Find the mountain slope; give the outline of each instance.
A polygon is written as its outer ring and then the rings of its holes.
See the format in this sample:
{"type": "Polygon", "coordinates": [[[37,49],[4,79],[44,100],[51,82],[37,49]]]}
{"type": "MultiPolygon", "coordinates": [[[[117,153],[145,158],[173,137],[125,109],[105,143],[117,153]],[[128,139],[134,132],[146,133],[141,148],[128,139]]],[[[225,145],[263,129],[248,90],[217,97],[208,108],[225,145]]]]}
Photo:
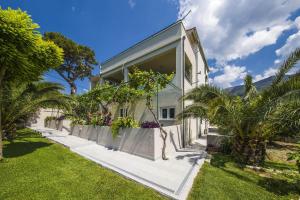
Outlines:
{"type": "MultiPolygon", "coordinates": [[[[268,86],[271,84],[274,78],[274,76],[272,76],[267,78],[266,78],[256,82],[254,84],[256,87],[258,91],[259,91],[268,86]]],[[[237,95],[242,96],[244,92],[244,85],[238,85],[240,86],[236,86],[224,89],[227,90],[230,94],[234,95],[237,95]]],[[[284,78],[287,79],[289,76],[288,75],[284,78]]]]}

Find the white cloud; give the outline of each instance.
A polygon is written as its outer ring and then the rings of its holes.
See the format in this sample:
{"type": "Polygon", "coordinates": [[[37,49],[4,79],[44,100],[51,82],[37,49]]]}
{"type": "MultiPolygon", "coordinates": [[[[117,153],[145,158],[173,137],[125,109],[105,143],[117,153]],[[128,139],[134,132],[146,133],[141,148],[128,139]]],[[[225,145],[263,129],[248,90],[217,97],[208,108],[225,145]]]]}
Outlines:
{"type": "Polygon", "coordinates": [[[216,85],[223,88],[231,87],[233,83],[234,83],[243,79],[247,74],[246,67],[242,66],[230,65],[226,65],[223,69],[223,74],[216,76],[215,77],[211,79],[211,82],[216,85]]]}
{"type": "Polygon", "coordinates": [[[282,60],[280,59],[276,59],[274,62],[274,64],[278,64],[282,62],[282,60]]]}
{"type": "Polygon", "coordinates": [[[128,5],[129,3],[130,8],[134,8],[136,4],[137,3],[133,0],[128,0],[128,5]]]}
{"type": "Polygon", "coordinates": [[[251,54],[257,52],[264,47],[268,45],[275,44],[278,38],[282,33],[284,31],[291,28],[292,22],[288,18],[293,11],[300,7],[300,1],[293,0],[289,1],[283,0],[250,0],[246,1],[228,0],[179,0],[179,11],[178,18],[180,18],[191,9],[192,13],[185,19],[185,24],[188,28],[191,27],[196,26],[208,58],[213,58],[217,59],[217,62],[222,62],[246,57],[251,54]]]}
{"type": "Polygon", "coordinates": [[[217,67],[209,67],[209,72],[213,74],[214,73],[219,72],[221,69],[217,67]]]}
{"type": "Polygon", "coordinates": [[[276,50],[276,55],[282,58],[286,57],[298,47],[300,47],[300,17],[297,17],[295,21],[294,22],[294,27],[297,28],[297,32],[294,34],[290,35],[287,39],[285,45],[280,48],[276,50]]]}
{"type": "Polygon", "coordinates": [[[256,75],[254,78],[254,82],[256,82],[263,79],[267,78],[271,76],[274,76],[276,73],[278,69],[273,67],[270,67],[261,74],[256,75]]]}

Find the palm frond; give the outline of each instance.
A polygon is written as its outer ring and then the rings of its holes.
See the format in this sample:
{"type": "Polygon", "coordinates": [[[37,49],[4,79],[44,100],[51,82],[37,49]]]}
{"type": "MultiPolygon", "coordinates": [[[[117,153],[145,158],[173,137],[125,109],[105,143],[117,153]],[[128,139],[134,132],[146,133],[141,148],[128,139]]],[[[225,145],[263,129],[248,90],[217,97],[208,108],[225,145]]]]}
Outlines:
{"type": "Polygon", "coordinates": [[[245,93],[244,98],[246,100],[250,98],[255,97],[257,93],[257,90],[254,84],[253,83],[252,79],[253,81],[253,79],[251,75],[247,75],[244,80],[245,93]]]}
{"type": "Polygon", "coordinates": [[[274,80],[272,82],[271,87],[273,87],[275,86],[282,81],[287,72],[294,67],[295,67],[296,63],[299,61],[300,57],[300,48],[296,48],[283,63],[278,70],[278,71],[275,76],[274,80]]]}
{"type": "Polygon", "coordinates": [[[177,119],[183,119],[192,117],[193,118],[207,118],[206,113],[207,115],[207,108],[205,108],[205,106],[199,103],[195,103],[195,104],[190,105],[185,108],[183,112],[182,112],[177,115],[177,119]]]}

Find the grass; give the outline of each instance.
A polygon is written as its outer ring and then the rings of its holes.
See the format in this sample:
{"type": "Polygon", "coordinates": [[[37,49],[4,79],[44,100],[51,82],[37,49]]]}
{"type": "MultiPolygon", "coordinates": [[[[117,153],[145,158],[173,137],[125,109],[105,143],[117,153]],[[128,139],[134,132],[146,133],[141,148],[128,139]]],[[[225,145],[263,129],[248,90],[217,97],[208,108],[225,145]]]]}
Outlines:
{"type": "MultiPolygon", "coordinates": [[[[141,199],[167,199],[156,192],[133,181],[127,179],[114,172],[104,168],[92,162],[85,159],[59,144],[54,143],[42,137],[28,128],[18,132],[18,138],[12,142],[4,141],[4,160],[0,162],[0,199],[20,199],[24,200],[31,199],[141,199]]],[[[300,147],[300,145],[293,146],[280,143],[279,145],[274,145],[268,149],[268,158],[262,170],[257,171],[239,166],[233,162],[230,156],[219,154],[212,155],[211,163],[205,163],[196,178],[192,189],[188,198],[190,200],[212,199],[233,200],[237,199],[254,200],[258,199],[262,200],[267,199],[299,199],[300,189],[300,177],[293,162],[289,162],[285,161],[285,154],[300,147]]]]}
{"type": "Polygon", "coordinates": [[[276,161],[268,160],[263,168],[259,171],[255,171],[251,169],[239,166],[233,162],[230,156],[220,154],[216,154],[212,156],[211,163],[205,163],[195,179],[192,190],[189,195],[189,200],[211,199],[213,200],[218,199],[227,200],[243,199],[252,200],[287,199],[293,199],[298,200],[300,197],[300,176],[296,170],[296,168],[293,164],[277,160],[276,161]]]}
{"type": "Polygon", "coordinates": [[[53,143],[28,129],[18,132],[18,138],[12,142],[4,141],[4,160],[0,162],[0,199],[20,199],[24,200],[29,199],[164,199],[164,197],[152,190],[137,183],[124,178],[117,174],[79,156],[61,145],[53,143]]]}

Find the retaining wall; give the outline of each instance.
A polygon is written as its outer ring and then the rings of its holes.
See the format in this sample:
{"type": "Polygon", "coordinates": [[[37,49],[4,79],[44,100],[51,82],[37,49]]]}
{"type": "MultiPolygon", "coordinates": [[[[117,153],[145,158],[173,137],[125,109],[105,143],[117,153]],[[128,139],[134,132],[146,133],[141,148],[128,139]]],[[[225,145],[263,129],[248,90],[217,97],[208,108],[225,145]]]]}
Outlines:
{"type": "MultiPolygon", "coordinates": [[[[94,141],[98,144],[114,150],[117,150],[125,152],[145,158],[153,160],[161,159],[161,154],[163,143],[160,132],[159,128],[121,128],[118,135],[114,139],[112,136],[110,127],[106,126],[75,125],[71,130],[71,134],[82,138],[94,141]]],[[[175,125],[173,126],[163,127],[168,134],[166,142],[166,154],[169,155],[175,152],[180,148],[180,139],[181,129],[180,125],[175,125]]]]}

